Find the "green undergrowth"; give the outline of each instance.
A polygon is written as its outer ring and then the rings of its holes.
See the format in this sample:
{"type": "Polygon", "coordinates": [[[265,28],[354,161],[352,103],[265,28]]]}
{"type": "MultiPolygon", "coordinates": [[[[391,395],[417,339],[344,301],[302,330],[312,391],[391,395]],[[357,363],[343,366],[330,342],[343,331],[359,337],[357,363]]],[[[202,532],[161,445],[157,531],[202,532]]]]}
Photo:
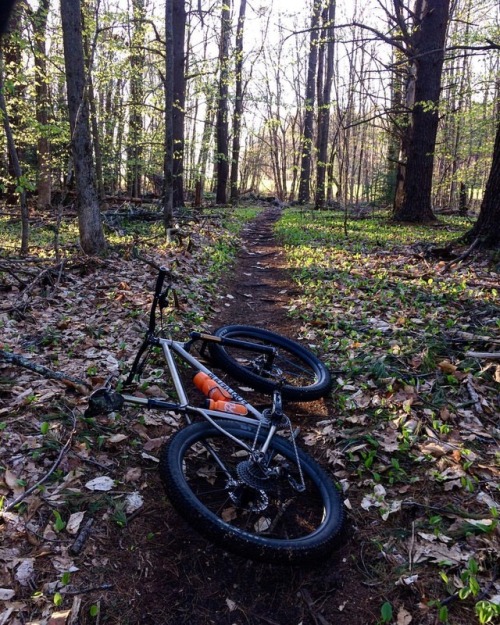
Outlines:
{"type": "Polygon", "coordinates": [[[287,210],[275,229],[284,246],[299,292],[289,306],[289,314],[300,322],[302,338],[322,354],[333,373],[335,384],[332,398],[335,415],[306,436],[306,442],[319,450],[345,489],[351,516],[365,551],[362,566],[370,585],[380,586],[386,622],[390,607],[394,607],[394,621],[405,622],[409,591],[421,597],[418,611],[410,611],[414,622],[422,622],[427,611],[436,622],[460,624],[495,622],[500,614],[500,585],[495,581],[499,536],[497,521],[500,510],[498,401],[500,370],[497,361],[475,356],[467,352],[498,352],[500,328],[499,276],[490,256],[481,253],[451,267],[435,251],[451,245],[462,251],[457,241],[471,223],[457,217],[443,217],[435,227],[392,225],[382,213],[344,223],[344,214],[287,210]]]}

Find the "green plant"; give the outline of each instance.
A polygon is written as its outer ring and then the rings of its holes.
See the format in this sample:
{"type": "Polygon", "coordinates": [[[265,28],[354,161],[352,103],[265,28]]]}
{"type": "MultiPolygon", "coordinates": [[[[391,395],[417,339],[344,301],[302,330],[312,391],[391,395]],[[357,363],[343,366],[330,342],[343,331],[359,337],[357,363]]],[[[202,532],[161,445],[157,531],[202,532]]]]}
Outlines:
{"type": "Polygon", "coordinates": [[[381,617],[379,621],[381,623],[388,623],[392,621],[393,615],[393,609],[391,603],[386,601],[381,607],[381,617]]]}
{"type": "Polygon", "coordinates": [[[500,605],[487,601],[478,601],[475,606],[475,612],[481,625],[486,624],[492,622],[495,618],[500,616],[500,605]]]}
{"type": "Polygon", "coordinates": [[[118,526],[122,528],[127,525],[127,516],[125,510],[125,503],[122,501],[113,501],[113,508],[112,519],[118,526]]]}
{"type": "Polygon", "coordinates": [[[54,509],[53,514],[55,518],[54,524],[54,529],[57,533],[58,532],[62,531],[66,526],[66,524],[62,518],[60,513],[56,510],[55,511],[54,509]]]}

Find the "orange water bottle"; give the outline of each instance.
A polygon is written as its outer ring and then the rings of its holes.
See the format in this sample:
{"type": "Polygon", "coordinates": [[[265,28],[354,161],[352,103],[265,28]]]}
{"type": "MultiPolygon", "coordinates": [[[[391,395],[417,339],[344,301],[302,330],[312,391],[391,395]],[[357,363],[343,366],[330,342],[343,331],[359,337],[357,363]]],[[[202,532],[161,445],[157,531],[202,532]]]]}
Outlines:
{"type": "Polygon", "coordinates": [[[208,409],[212,410],[216,410],[233,414],[244,415],[249,414],[245,406],[241,404],[235,402],[229,401],[215,401],[212,399],[207,400],[207,405],[208,409]]]}
{"type": "Polygon", "coordinates": [[[232,399],[230,394],[222,388],[209,376],[203,372],[200,371],[194,376],[193,381],[196,387],[204,393],[209,399],[217,401],[227,401],[232,399]]]}

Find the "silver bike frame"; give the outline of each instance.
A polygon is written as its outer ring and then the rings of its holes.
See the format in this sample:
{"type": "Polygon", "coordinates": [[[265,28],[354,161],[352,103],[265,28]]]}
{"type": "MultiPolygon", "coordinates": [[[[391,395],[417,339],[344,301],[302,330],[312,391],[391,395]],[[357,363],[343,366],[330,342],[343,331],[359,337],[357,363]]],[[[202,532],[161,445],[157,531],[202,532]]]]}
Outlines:
{"type": "MultiPolygon", "coordinates": [[[[251,452],[251,447],[225,430],[221,424],[213,419],[223,419],[250,424],[255,426],[257,422],[266,423],[265,415],[255,408],[204,365],[188,351],[183,343],[172,339],[160,338],[158,343],[162,350],[180,403],[167,406],[173,410],[177,410],[186,415],[186,420],[190,423],[189,412],[199,414],[225,435],[251,452]],[[194,368],[206,374],[229,393],[236,402],[243,405],[254,418],[230,413],[193,406],[189,402],[188,397],[177,368],[172,352],[179,356],[194,368]]],[[[150,400],[131,395],[123,394],[123,398],[126,403],[141,405],[148,405],[150,400]]],[[[277,430],[276,426],[271,424],[266,439],[260,448],[260,452],[266,452],[273,437],[277,430]]]]}

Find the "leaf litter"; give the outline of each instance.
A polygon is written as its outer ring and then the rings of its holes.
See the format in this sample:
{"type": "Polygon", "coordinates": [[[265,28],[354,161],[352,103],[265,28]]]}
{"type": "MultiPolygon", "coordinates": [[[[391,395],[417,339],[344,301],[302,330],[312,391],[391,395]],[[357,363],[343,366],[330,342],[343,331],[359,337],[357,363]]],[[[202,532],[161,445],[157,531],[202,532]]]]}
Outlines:
{"type": "MultiPolygon", "coordinates": [[[[496,346],[498,338],[498,309],[489,262],[478,259],[474,264],[439,278],[440,286],[421,275],[440,270],[413,256],[409,245],[361,257],[343,242],[343,252],[318,247],[311,273],[297,273],[302,294],[289,305],[291,317],[298,320],[304,340],[324,352],[337,379],[331,417],[304,429],[303,441],[331,470],[348,496],[349,524],[356,527],[355,549],[360,548],[359,566],[368,584],[377,583],[396,608],[397,622],[433,622],[438,603],[455,597],[464,584],[467,563],[477,560],[480,597],[498,603],[500,585],[497,580],[499,481],[498,417],[500,369],[497,363],[463,356],[470,348],[496,346]],[[408,276],[409,286],[393,278],[400,270],[408,276]]],[[[14,624],[30,615],[43,623],[62,613],[66,622],[72,610],[58,613],[53,601],[56,590],[69,600],[92,579],[74,562],[88,521],[97,518],[101,540],[109,528],[122,528],[143,506],[145,474],[157,460],[155,454],[167,435],[178,427],[176,415],[137,414],[125,421],[116,413],[89,423],[79,420],[77,434],[50,481],[2,516],[3,545],[0,550],[1,622],[14,624]],[[109,488],[84,488],[96,480],[109,488]],[[72,574],[71,584],[60,583],[65,574],[72,574]]],[[[129,365],[142,334],[156,271],[127,257],[110,256],[106,261],[83,261],[77,270],[68,270],[50,292],[35,287],[23,314],[1,313],[3,347],[85,380],[95,388],[129,365]]],[[[56,381],[46,380],[26,370],[4,365],[0,369],[0,419],[2,423],[0,493],[7,504],[44,476],[71,435],[71,413],[84,411],[85,398],[56,381]]],[[[199,278],[210,262],[202,253],[223,230],[215,224],[209,237],[194,230],[195,252],[179,248],[149,251],[150,258],[159,264],[177,262],[178,290],[194,294],[191,303],[174,319],[177,328],[198,324],[219,305],[209,280],[199,278]]],[[[153,371],[142,392],[155,396],[169,391],[153,371]]],[[[473,601],[455,608],[455,623],[473,623],[473,601]]],[[[105,568],[109,562],[93,543],[84,562],[105,568]]],[[[289,263],[301,262],[291,249],[289,263]]]]}

